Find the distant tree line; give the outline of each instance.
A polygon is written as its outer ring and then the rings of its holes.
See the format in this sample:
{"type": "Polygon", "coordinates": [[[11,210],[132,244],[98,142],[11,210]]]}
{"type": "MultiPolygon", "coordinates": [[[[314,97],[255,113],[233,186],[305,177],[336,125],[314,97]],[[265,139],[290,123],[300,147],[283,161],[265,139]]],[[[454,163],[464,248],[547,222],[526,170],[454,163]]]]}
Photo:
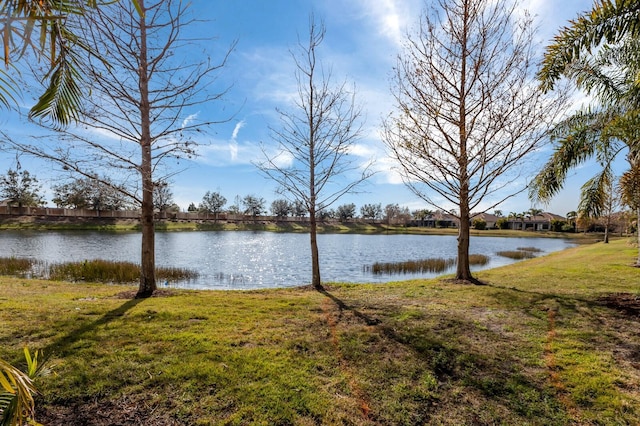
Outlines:
{"type": "MultiPolygon", "coordinates": [[[[391,203],[384,206],[380,203],[366,203],[358,209],[354,203],[346,203],[333,208],[325,208],[315,213],[318,220],[336,220],[344,222],[359,218],[394,225],[405,225],[430,226],[440,228],[453,225],[442,217],[452,212],[435,211],[428,209],[419,209],[412,211],[395,203],[391,203]]],[[[53,186],[52,202],[59,208],[96,210],[103,211],[135,209],[135,204],[114,187],[115,183],[104,177],[101,182],[86,178],[73,179],[53,186]]],[[[186,211],[214,214],[232,214],[256,217],[268,214],[276,218],[299,217],[308,217],[308,211],[302,202],[289,200],[282,198],[273,200],[268,209],[266,199],[255,195],[235,196],[233,203],[229,204],[227,198],[219,192],[207,191],[197,205],[191,202],[186,211]]],[[[0,195],[6,204],[13,207],[43,207],[45,204],[41,186],[36,176],[18,167],[0,175],[0,195]]],[[[631,214],[619,211],[598,220],[579,215],[576,211],[566,212],[566,220],[551,219],[548,230],[555,232],[575,232],[579,230],[605,232],[608,228],[633,232],[631,214]]],[[[540,214],[543,210],[533,208],[523,212],[511,212],[505,216],[501,210],[494,210],[493,215],[499,218],[490,226],[481,218],[474,218],[470,225],[477,230],[483,230],[490,227],[495,229],[527,229],[533,218],[540,214]]],[[[154,207],[157,212],[180,212],[180,207],[173,201],[173,193],[168,182],[159,182],[154,185],[154,207]]]]}

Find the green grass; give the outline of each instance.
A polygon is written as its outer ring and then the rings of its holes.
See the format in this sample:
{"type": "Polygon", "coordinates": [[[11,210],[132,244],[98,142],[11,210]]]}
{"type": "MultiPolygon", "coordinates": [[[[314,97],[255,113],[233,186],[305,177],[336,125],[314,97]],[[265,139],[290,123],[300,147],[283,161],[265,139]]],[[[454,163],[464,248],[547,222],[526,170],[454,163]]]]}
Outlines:
{"type": "Polygon", "coordinates": [[[484,286],[462,285],[446,278],[365,285],[330,284],[324,293],[304,288],[240,292],[164,290],[156,297],[137,301],[117,296],[136,292],[129,286],[68,283],[0,277],[0,357],[19,364],[23,346],[44,350],[57,374],[39,379],[38,420],[45,424],[82,424],[287,425],[345,424],[358,425],[470,424],[541,425],[590,424],[606,425],[635,424],[640,416],[640,381],[638,313],[631,315],[601,302],[603,296],[620,293],[640,294],[640,269],[630,267],[638,252],[623,239],[612,243],[585,245],[476,274],[484,286]]]}

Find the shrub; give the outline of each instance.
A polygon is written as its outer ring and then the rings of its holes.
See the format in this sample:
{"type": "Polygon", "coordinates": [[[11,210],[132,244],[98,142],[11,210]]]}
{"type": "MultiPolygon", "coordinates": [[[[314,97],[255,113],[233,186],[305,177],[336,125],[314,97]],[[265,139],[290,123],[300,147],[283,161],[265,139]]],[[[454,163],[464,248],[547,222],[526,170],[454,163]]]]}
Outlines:
{"type": "Polygon", "coordinates": [[[473,228],[477,230],[485,230],[487,226],[487,224],[485,220],[483,219],[475,219],[472,223],[473,228]]]}
{"type": "Polygon", "coordinates": [[[529,251],[524,251],[518,250],[516,251],[500,251],[496,253],[500,256],[505,257],[517,260],[527,259],[534,258],[535,256],[536,255],[529,251]]]}
{"type": "Polygon", "coordinates": [[[38,362],[38,353],[37,349],[32,356],[29,350],[25,346],[24,353],[27,366],[26,372],[20,370],[0,358],[0,420],[2,425],[25,425],[23,424],[35,425],[40,424],[35,421],[35,406],[34,397],[36,390],[33,383],[33,379],[40,375],[44,375],[49,371],[42,364],[38,362]]]}
{"type": "Polygon", "coordinates": [[[552,219],[550,223],[550,230],[554,232],[562,232],[567,225],[568,224],[564,221],[556,219],[552,219]]]}
{"type": "Polygon", "coordinates": [[[431,258],[432,259],[427,259],[411,261],[382,263],[378,262],[365,269],[369,270],[375,274],[410,273],[435,272],[443,272],[455,264],[455,259],[431,258]]]}
{"type": "Polygon", "coordinates": [[[0,258],[0,275],[22,275],[28,273],[31,269],[34,263],[33,259],[9,257],[11,258],[0,258]]]}
{"type": "Polygon", "coordinates": [[[499,229],[504,230],[509,229],[509,222],[507,218],[501,218],[497,220],[496,225],[499,229]]]}
{"type": "Polygon", "coordinates": [[[469,261],[470,265],[486,265],[490,260],[489,256],[478,254],[470,254],[469,257],[469,261]]]}
{"type": "MultiPolygon", "coordinates": [[[[79,281],[117,283],[131,283],[140,280],[140,265],[130,262],[120,262],[100,260],[96,260],[87,260],[80,262],[70,262],[51,265],[49,269],[49,279],[54,280],[79,281]]],[[[184,280],[197,277],[197,273],[186,269],[178,268],[165,268],[161,267],[156,269],[156,278],[159,280],[184,280]]]]}

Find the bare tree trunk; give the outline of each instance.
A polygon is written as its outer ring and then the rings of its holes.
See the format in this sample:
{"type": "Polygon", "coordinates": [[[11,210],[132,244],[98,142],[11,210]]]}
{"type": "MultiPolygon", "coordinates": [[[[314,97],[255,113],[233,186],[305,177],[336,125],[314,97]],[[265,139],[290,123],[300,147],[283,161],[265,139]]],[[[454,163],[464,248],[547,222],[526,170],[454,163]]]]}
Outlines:
{"type": "MultiPolygon", "coordinates": [[[[322,289],[319,262],[319,252],[317,244],[317,227],[316,206],[317,202],[315,186],[315,153],[313,149],[309,149],[310,166],[309,173],[309,187],[310,201],[309,205],[310,223],[310,242],[312,266],[312,285],[314,289],[318,290],[322,289]]],[[[313,126],[310,126],[310,134],[313,141],[314,130],[313,126]]],[[[313,111],[313,102],[310,102],[311,111],[313,111]]],[[[311,86],[311,93],[313,93],[313,86],[311,86]]]]}
{"type": "Polygon", "coordinates": [[[320,270],[319,263],[319,252],[317,242],[317,220],[315,216],[315,210],[310,215],[310,245],[311,249],[312,269],[312,285],[314,289],[318,290],[322,289],[320,270]]]}
{"type": "Polygon", "coordinates": [[[637,219],[636,220],[636,231],[638,247],[638,257],[635,265],[636,267],[640,267],[640,204],[639,204],[636,210],[637,219]]]}
{"type": "MultiPolygon", "coordinates": [[[[469,259],[470,233],[470,215],[467,203],[460,203],[460,223],[458,236],[456,280],[474,281],[473,280],[470,270],[469,259]]],[[[464,196],[460,199],[465,200],[467,196],[464,196]]]]}
{"type": "MultiPolygon", "coordinates": [[[[142,187],[141,220],[142,233],[141,252],[141,267],[140,284],[136,298],[150,297],[156,289],[155,270],[155,242],[153,192],[150,116],[148,63],[147,58],[147,44],[146,23],[144,17],[140,22],[140,63],[139,74],[141,129],[141,138],[140,142],[142,154],[141,163],[142,187]]],[[[144,0],[139,0],[140,7],[144,10],[144,0]]]]}
{"type": "MultiPolygon", "coordinates": [[[[144,173],[143,182],[143,198],[141,210],[142,245],[141,248],[141,271],[139,288],[137,293],[136,298],[150,297],[157,288],[155,276],[155,240],[154,219],[152,189],[151,172],[150,167],[148,171],[144,173]]],[[[149,160],[150,162],[150,148],[147,147],[143,150],[148,153],[149,160]]]]}

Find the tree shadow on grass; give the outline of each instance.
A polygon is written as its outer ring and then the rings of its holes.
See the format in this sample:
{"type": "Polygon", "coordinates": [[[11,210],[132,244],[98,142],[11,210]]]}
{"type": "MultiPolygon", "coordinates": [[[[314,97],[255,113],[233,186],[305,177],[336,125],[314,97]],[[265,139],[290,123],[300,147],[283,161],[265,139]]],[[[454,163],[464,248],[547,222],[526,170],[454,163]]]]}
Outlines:
{"type": "MultiPolygon", "coordinates": [[[[413,330],[396,327],[388,321],[373,317],[362,312],[355,307],[350,305],[325,289],[319,290],[319,292],[333,301],[341,313],[348,312],[368,326],[375,326],[380,333],[391,341],[407,348],[420,357],[430,365],[442,381],[454,376],[454,371],[458,369],[453,365],[455,359],[462,359],[466,357],[463,352],[455,348],[453,342],[447,342],[443,336],[438,336],[437,330],[426,331],[421,329],[419,333],[413,330]]],[[[467,325],[461,323],[456,319],[447,319],[447,326],[468,329],[467,325]]],[[[391,310],[403,309],[398,307],[392,307],[391,310]]]]}
{"type": "MultiPolygon", "coordinates": [[[[535,416],[555,422],[564,417],[564,411],[552,392],[540,378],[523,373],[529,368],[513,351],[511,343],[505,336],[475,321],[473,316],[467,317],[460,313],[420,311],[417,317],[411,318],[412,309],[393,303],[387,305],[379,304],[374,308],[381,314],[377,317],[364,313],[353,303],[348,303],[326,290],[318,291],[333,301],[340,312],[348,312],[368,326],[373,333],[378,332],[388,343],[382,345],[375,340],[368,347],[367,338],[357,339],[358,330],[349,328],[348,323],[342,324],[345,328],[342,335],[345,341],[356,335],[355,341],[361,342],[351,361],[366,369],[360,373],[366,375],[377,368],[382,368],[392,360],[401,360],[404,356],[415,357],[417,362],[400,368],[399,377],[410,374],[399,380],[412,380],[410,369],[420,368],[428,370],[438,381],[442,390],[435,397],[450,401],[445,389],[452,387],[462,387],[475,391],[468,395],[476,394],[498,406],[505,405],[523,417],[535,416]]],[[[376,384],[390,389],[394,389],[395,383],[376,384]]],[[[441,408],[426,409],[432,413],[441,408]]],[[[433,406],[442,407],[442,402],[433,406]]]]}
{"type": "Polygon", "coordinates": [[[89,323],[84,324],[68,333],[62,337],[45,347],[42,352],[47,359],[54,355],[63,356],[67,354],[75,343],[85,336],[89,335],[94,332],[97,328],[123,316],[127,312],[146,299],[130,299],[111,311],[107,312],[98,319],[89,323]]]}

